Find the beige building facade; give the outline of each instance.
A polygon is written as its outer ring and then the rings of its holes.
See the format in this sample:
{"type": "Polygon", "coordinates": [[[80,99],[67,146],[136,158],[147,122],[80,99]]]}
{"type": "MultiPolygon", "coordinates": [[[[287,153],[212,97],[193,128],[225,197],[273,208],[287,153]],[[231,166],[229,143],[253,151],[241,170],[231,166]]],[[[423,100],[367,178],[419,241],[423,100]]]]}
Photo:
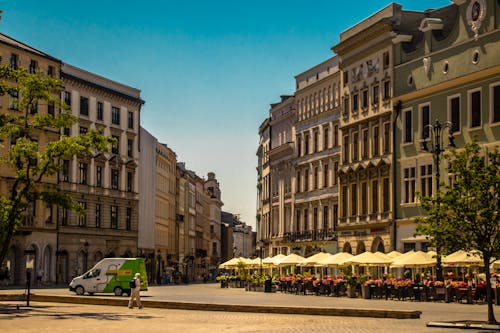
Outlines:
{"type": "Polygon", "coordinates": [[[289,249],[306,256],[322,251],[337,253],[337,241],[336,228],[338,220],[338,173],[340,156],[339,125],[339,113],[340,75],[337,57],[333,57],[294,77],[296,81],[295,101],[296,109],[294,162],[295,166],[294,185],[294,210],[290,232],[285,239],[288,243],[289,249]]]}
{"type": "MultiPolygon", "coordinates": [[[[57,225],[57,206],[51,206],[39,201],[31,202],[23,217],[22,224],[11,242],[10,249],[4,265],[9,269],[10,275],[9,284],[24,284],[26,279],[26,269],[31,267],[33,281],[39,272],[42,273],[42,279],[44,283],[56,282],[57,225]]],[[[30,73],[41,72],[57,78],[60,74],[61,61],[32,47],[3,34],[0,34],[0,43],[1,63],[15,69],[26,68],[30,73]]],[[[23,115],[18,105],[19,94],[7,95],[0,96],[0,113],[8,113],[18,116],[23,115]]],[[[1,163],[0,168],[0,190],[4,196],[11,191],[16,171],[1,163]]],[[[58,140],[60,133],[56,130],[46,130],[34,132],[40,150],[43,151],[46,144],[51,141],[58,140]]],[[[30,113],[49,114],[56,112],[54,107],[40,104],[30,113]]],[[[0,156],[10,149],[10,143],[4,141],[0,146],[0,156]]],[[[45,177],[44,182],[56,186],[58,177],[45,177]]]]}
{"type": "Polygon", "coordinates": [[[360,23],[341,33],[340,43],[332,48],[339,55],[342,77],[341,92],[342,113],[340,119],[340,136],[342,148],[342,158],[340,166],[340,219],[338,227],[339,235],[339,249],[344,252],[359,254],[367,250],[387,252],[394,248],[392,236],[394,227],[393,208],[393,150],[392,141],[393,107],[392,103],[393,77],[393,48],[392,39],[395,22],[404,18],[400,5],[391,4],[360,23]]]}
{"type": "Polygon", "coordinates": [[[109,152],[96,154],[90,158],[82,158],[78,156],[62,161],[63,171],[60,177],[60,189],[69,194],[86,209],[87,215],[79,217],[75,213],[58,208],[57,214],[59,222],[57,256],[57,268],[58,282],[66,283],[73,277],[81,274],[104,257],[132,257],[137,255],[138,221],[138,204],[139,126],[140,110],[143,103],[139,90],[108,79],[67,64],[62,64],[61,75],[64,85],[62,99],[70,108],[72,113],[79,121],[70,128],[62,130],[62,135],[76,135],[87,132],[91,128],[101,131],[104,135],[114,137],[118,142],[110,146],[109,152]]]}

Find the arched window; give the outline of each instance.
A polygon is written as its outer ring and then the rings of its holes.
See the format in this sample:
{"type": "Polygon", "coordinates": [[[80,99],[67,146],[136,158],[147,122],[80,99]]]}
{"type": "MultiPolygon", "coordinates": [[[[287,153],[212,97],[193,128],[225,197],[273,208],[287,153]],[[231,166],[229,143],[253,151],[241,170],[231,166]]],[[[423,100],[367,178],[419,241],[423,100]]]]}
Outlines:
{"type": "Polygon", "coordinates": [[[346,242],[343,247],[343,251],[341,252],[344,252],[352,254],[352,248],[349,242],[346,242]]]}

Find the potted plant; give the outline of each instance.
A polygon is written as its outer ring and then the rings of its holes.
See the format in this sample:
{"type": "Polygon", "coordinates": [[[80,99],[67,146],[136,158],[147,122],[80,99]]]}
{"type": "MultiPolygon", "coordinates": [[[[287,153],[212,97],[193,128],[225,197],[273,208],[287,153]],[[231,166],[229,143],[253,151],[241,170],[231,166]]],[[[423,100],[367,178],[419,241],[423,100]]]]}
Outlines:
{"type": "Polygon", "coordinates": [[[355,275],[350,275],[352,276],[347,277],[346,281],[347,289],[347,293],[348,297],[353,298],[357,297],[356,293],[356,289],[358,284],[357,276],[355,275]]]}

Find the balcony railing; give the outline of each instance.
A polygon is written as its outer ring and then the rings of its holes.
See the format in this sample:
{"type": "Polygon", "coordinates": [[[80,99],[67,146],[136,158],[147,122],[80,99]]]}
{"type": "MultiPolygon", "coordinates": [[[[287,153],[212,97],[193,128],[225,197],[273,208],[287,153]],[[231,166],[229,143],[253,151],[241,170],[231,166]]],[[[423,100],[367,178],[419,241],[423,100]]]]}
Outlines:
{"type": "Polygon", "coordinates": [[[332,228],[329,229],[313,230],[286,233],[284,236],[284,241],[289,242],[299,242],[316,241],[333,240],[337,240],[337,232],[332,228]]]}

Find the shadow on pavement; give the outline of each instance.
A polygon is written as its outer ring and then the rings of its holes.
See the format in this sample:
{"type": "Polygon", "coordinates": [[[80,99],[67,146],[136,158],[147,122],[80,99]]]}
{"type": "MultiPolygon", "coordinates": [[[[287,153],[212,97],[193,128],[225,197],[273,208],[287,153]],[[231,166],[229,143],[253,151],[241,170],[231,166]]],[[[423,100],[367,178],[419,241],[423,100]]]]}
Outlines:
{"type": "Polygon", "coordinates": [[[25,318],[41,317],[45,317],[49,319],[60,320],[73,319],[77,318],[84,319],[88,319],[112,321],[117,321],[127,319],[153,319],[158,317],[147,315],[141,315],[136,312],[140,310],[124,308],[124,313],[87,312],[71,313],[56,313],[57,311],[55,306],[41,306],[39,305],[27,307],[23,305],[10,305],[0,304],[0,320],[9,320],[25,318]]]}

